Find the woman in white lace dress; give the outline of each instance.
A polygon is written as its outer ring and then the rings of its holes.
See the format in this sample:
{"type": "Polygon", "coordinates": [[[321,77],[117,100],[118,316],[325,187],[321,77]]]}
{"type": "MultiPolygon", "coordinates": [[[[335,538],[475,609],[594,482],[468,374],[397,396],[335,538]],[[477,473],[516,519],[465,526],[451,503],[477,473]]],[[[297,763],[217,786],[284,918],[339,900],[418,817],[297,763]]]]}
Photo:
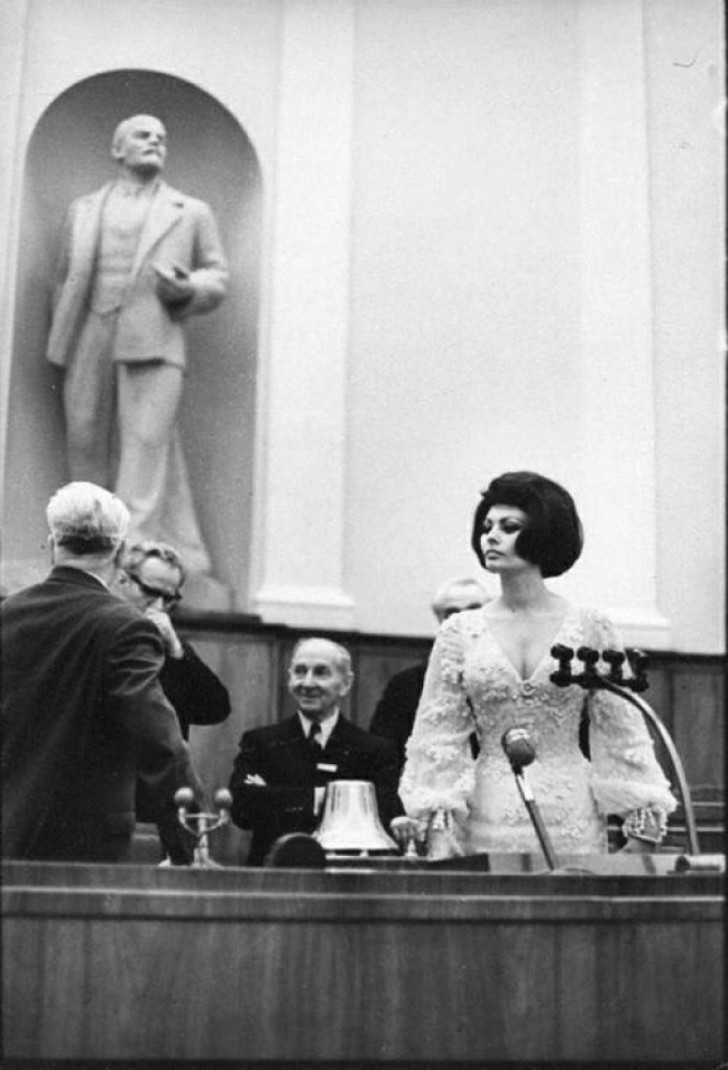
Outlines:
{"type": "Polygon", "coordinates": [[[536,473],[514,471],[494,480],[483,495],[473,519],[472,546],[482,565],[500,579],[501,595],[480,609],[463,611],[444,622],[433,647],[400,786],[402,802],[422,833],[426,829],[430,857],[483,852],[540,852],[538,840],[500,741],[505,730],[517,726],[529,729],[537,754],[526,774],[557,855],[607,852],[607,815],[620,815],[628,851],[652,850],[664,836],[667,816],[677,805],[654,753],[653,744],[640,712],[619,696],[603,690],[587,694],[578,684],[560,689],[549,680],[557,665],[550,652],[557,642],[572,648],[621,649],[621,644],[609,619],[596,609],[575,605],[549,590],[543,580],[566,572],[581,554],[582,529],[573,500],[564,488],[536,473]],[[585,701],[588,705],[590,761],[579,748],[579,725],[585,701]],[[474,730],[481,746],[477,760],[472,758],[469,737],[474,730]]]}

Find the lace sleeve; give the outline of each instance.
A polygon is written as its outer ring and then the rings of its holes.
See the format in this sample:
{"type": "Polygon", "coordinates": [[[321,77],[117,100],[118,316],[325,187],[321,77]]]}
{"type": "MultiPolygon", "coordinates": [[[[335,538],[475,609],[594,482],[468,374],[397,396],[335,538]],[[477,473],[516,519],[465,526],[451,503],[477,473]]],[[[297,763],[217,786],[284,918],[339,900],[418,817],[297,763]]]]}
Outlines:
{"type": "MultiPolygon", "coordinates": [[[[674,812],[677,804],[669,784],[656,758],[653,742],[642,714],[626,700],[611,692],[598,690],[589,694],[588,705],[590,725],[589,732],[591,756],[591,785],[600,813],[622,815],[641,808],[659,808],[667,814],[674,812]]],[[[601,614],[593,613],[591,645],[598,649],[624,649],[611,622],[601,614]]]]}
{"type": "Polygon", "coordinates": [[[458,627],[458,618],[456,614],[445,622],[435,642],[428,666],[413,730],[406,749],[406,761],[398,792],[409,816],[427,820],[436,811],[446,811],[460,818],[466,817],[474,783],[474,765],[469,740],[474,727],[474,719],[465,691],[463,679],[464,635],[458,627]]]}

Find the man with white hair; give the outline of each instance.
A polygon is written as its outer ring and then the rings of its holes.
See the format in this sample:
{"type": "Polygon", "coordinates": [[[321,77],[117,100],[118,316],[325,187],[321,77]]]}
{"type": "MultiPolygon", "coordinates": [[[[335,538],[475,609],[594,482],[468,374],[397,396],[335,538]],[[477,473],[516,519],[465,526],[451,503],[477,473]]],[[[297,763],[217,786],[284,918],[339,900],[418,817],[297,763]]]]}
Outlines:
{"type": "Polygon", "coordinates": [[[46,510],[52,566],[48,578],[6,599],[0,608],[2,631],[2,670],[0,712],[2,731],[2,855],[12,858],[113,862],[128,860],[135,821],[134,801],[137,776],[144,781],[154,800],[155,818],[171,861],[182,864],[189,859],[189,846],[177,821],[173,795],[179,787],[190,786],[202,804],[202,788],[195,773],[173,709],[164,696],[157,678],[163,661],[162,638],[153,623],[110,591],[129,522],[129,511],[115,495],[91,483],[73,482],[60,489],[51,499],[46,510]]]}
{"type": "MultiPolygon", "coordinates": [[[[370,732],[393,741],[397,745],[400,767],[404,764],[406,742],[411,734],[427,668],[427,661],[423,661],[394,675],[388,682],[378,702],[370,723],[370,732]]],[[[491,598],[484,586],[472,577],[447,580],[437,589],[432,602],[432,610],[439,624],[453,614],[466,609],[474,609],[482,606],[491,598]]]]}
{"type": "Polygon", "coordinates": [[[341,703],[353,684],[350,653],[342,646],[326,638],[314,637],[296,643],[288,670],[288,689],[297,709],[293,716],[279,723],[247,731],[242,737],[229,787],[233,798],[231,817],[240,828],[254,830],[247,864],[261,865],[277,838],[295,832],[311,833],[315,829],[329,782],[337,780],[362,780],[374,783],[381,821],[386,826],[404,811],[397,794],[397,766],[394,748],[387,741],[376,738],[349,721],[341,712],[341,703]]]}

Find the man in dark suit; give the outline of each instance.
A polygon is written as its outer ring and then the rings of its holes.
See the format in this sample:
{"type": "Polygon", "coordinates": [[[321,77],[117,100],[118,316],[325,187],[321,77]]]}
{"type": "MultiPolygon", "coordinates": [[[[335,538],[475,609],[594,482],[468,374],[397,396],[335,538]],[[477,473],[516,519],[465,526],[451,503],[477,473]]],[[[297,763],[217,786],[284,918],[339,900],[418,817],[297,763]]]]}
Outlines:
{"type": "Polygon", "coordinates": [[[261,865],[276,838],[292,832],[314,832],[323,802],[326,785],[330,780],[365,780],[374,783],[381,821],[387,828],[391,819],[404,813],[396,791],[398,772],[395,749],[389,742],[375,737],[349,722],[340,712],[340,702],[350,689],[353,679],[349,652],[338,644],[322,638],[309,638],[296,645],[288,672],[288,688],[297,706],[296,713],[285,722],[245,732],[241,740],[230,783],[233,800],[231,815],[238,827],[254,830],[248,864],[261,865]]]}
{"type": "MultiPolygon", "coordinates": [[[[231,712],[230,696],[227,689],[210,667],[200,658],[192,645],[178,635],[170,615],[182,599],[182,590],[186,573],[180,556],[175,549],[166,543],[147,540],[129,546],[123,554],[114,590],[143,613],[158,629],[164,648],[164,660],[159,679],[166,697],[174,708],[184,740],[189,740],[190,725],[214,725],[223,722],[231,712]]],[[[154,824],[154,805],[144,781],[140,780],[137,786],[136,803],[137,822],[154,824]]],[[[164,840],[163,830],[159,829],[160,839],[164,840]]]]}
{"type": "Polygon", "coordinates": [[[157,678],[164,658],[160,631],[136,609],[110,592],[129,519],[128,509],[113,494],[91,483],[75,482],[60,489],[49,502],[47,514],[53,568],[47,579],[6,599],[0,610],[2,622],[2,854],[9,858],[117,862],[128,859],[135,821],[134,800],[137,777],[143,779],[154,802],[155,814],[172,861],[181,864],[189,859],[189,846],[175,816],[174,793],[179,787],[190,786],[202,804],[202,788],[192,767],[174,710],[165,698],[157,678]]]}
{"type": "Polygon", "coordinates": [[[221,723],[230,715],[231,707],[228,690],[212,669],[201,659],[191,644],[178,636],[171,615],[183,597],[182,590],[186,573],[181,557],[174,547],[162,542],[146,540],[129,546],[123,555],[115,589],[126,600],[137,607],[159,630],[165,654],[160,680],[164,693],[175,709],[184,739],[189,739],[190,725],[208,726],[221,723]]]}
{"type": "MultiPolygon", "coordinates": [[[[411,734],[427,668],[427,661],[423,661],[396,674],[389,680],[372,716],[369,729],[371,733],[393,741],[397,747],[400,771],[404,764],[406,743],[411,734]]],[[[452,614],[467,609],[479,608],[489,600],[488,592],[477,580],[468,578],[450,580],[441,585],[433,599],[432,608],[439,625],[452,614]]]]}

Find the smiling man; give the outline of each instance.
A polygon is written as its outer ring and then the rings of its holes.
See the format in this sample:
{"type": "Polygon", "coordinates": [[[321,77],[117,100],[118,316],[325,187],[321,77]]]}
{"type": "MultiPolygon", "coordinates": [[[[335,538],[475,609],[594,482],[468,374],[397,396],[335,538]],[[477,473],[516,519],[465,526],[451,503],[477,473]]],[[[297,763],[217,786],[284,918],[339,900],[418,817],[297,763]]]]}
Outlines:
{"type": "Polygon", "coordinates": [[[113,489],[131,511],[129,540],[160,538],[178,547],[191,571],[207,573],[211,566],[196,519],[176,425],[186,363],[184,323],[189,317],[214,310],[226,294],[228,270],[212,211],[206,203],[170,187],[160,178],[168,155],[165,124],[152,115],[135,115],[119,123],[113,135],[111,153],[117,168],[116,178],[100,189],[75,199],[68,211],[54,289],[52,319],[46,357],[64,371],[63,398],[66,421],[68,459],[72,477],[113,489]],[[118,467],[115,463],[115,445],[118,440],[118,467]]]}
{"type": "Polygon", "coordinates": [[[364,780],[372,782],[376,789],[380,818],[385,826],[403,811],[397,793],[398,768],[396,750],[389,741],[380,739],[352,724],[341,712],[341,702],[351,689],[353,678],[350,655],[344,647],[322,637],[301,640],[294,649],[288,672],[288,690],[296,705],[296,712],[284,722],[243,733],[229,786],[233,797],[232,818],[240,828],[254,830],[248,865],[261,865],[276,838],[292,832],[312,832],[316,827],[327,784],[333,780],[364,780]]]}

